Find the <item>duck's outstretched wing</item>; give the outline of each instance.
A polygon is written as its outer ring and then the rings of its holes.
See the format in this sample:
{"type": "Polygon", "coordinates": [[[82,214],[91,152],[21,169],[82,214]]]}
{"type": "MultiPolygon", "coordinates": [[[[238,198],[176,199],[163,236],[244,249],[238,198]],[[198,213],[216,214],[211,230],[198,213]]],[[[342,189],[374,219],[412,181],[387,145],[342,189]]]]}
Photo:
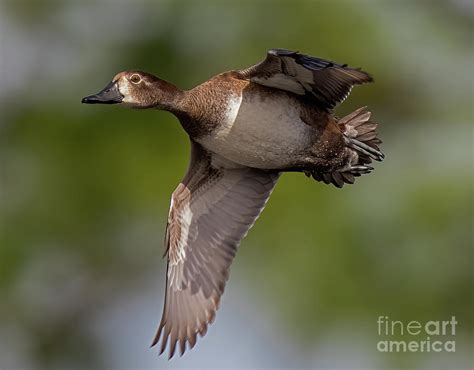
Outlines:
{"type": "Polygon", "coordinates": [[[196,344],[197,334],[204,335],[208,326],[213,320],[229,274],[229,268],[239,243],[246,234],[262,211],[270,194],[278,180],[279,174],[237,165],[231,166],[218,157],[202,148],[199,144],[192,142],[191,163],[186,176],[173,193],[166,232],[166,242],[168,258],[166,292],[165,302],[161,322],[153,344],[157,344],[161,337],[160,355],[165,349],[169,338],[169,358],[174,355],[178,340],[182,355],[188,341],[190,349],[196,344]]]}
{"type": "Polygon", "coordinates": [[[354,85],[373,81],[371,76],[358,68],[353,68],[326,60],[283,49],[273,49],[268,51],[266,59],[258,64],[243,70],[236,71],[240,77],[265,86],[288,91],[298,95],[306,95],[316,100],[324,109],[331,109],[346,99],[354,85]]]}

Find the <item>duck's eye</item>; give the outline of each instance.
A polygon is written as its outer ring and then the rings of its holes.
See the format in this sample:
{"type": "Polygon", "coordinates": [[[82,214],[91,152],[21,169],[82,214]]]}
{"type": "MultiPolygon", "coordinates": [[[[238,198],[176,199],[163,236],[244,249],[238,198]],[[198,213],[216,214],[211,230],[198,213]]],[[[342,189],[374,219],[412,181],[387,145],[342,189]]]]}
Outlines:
{"type": "Polygon", "coordinates": [[[135,83],[139,83],[141,80],[140,76],[137,74],[133,74],[135,75],[132,75],[130,79],[131,81],[131,82],[135,83]]]}

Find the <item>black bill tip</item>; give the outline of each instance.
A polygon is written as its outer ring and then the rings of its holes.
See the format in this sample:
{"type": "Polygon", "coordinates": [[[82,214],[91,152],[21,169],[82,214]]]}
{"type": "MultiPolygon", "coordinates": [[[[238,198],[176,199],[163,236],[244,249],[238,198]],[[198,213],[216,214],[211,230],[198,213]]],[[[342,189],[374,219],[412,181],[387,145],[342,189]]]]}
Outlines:
{"type": "Polygon", "coordinates": [[[92,104],[96,103],[96,99],[95,101],[93,94],[92,96],[88,96],[83,98],[81,101],[81,103],[88,104],[92,104]]]}

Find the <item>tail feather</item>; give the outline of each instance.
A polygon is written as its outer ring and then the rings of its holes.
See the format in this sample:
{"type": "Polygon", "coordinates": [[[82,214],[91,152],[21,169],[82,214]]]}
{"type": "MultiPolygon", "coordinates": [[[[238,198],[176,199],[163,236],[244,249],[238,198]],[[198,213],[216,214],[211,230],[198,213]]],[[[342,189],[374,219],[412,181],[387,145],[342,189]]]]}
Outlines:
{"type": "Polygon", "coordinates": [[[377,136],[376,130],[378,125],[376,122],[370,121],[371,112],[367,111],[367,107],[361,107],[338,121],[339,126],[344,135],[347,145],[358,152],[360,158],[359,163],[371,163],[365,157],[379,161],[384,160],[384,154],[380,151],[379,146],[382,142],[377,136]]]}
{"type": "Polygon", "coordinates": [[[374,168],[368,165],[373,161],[382,161],[385,156],[380,150],[379,146],[382,142],[378,137],[376,131],[378,124],[370,120],[371,113],[367,109],[367,107],[361,107],[343,118],[338,120],[338,126],[343,134],[347,149],[349,149],[347,153],[347,161],[343,167],[332,172],[320,173],[313,171],[311,173],[312,177],[318,181],[322,181],[327,184],[331,183],[337,187],[341,187],[346,183],[353,184],[356,176],[357,177],[371,172],[374,168]]]}

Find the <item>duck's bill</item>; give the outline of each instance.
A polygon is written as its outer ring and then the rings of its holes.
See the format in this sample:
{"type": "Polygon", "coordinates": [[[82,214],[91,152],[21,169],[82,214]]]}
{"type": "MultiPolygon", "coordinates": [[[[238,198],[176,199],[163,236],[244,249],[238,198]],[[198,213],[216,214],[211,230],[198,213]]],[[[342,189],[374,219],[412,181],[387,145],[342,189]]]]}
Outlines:
{"type": "Polygon", "coordinates": [[[123,97],[119,90],[117,82],[110,82],[103,90],[96,94],[85,97],[82,99],[82,103],[89,104],[113,104],[122,103],[123,97]]]}

